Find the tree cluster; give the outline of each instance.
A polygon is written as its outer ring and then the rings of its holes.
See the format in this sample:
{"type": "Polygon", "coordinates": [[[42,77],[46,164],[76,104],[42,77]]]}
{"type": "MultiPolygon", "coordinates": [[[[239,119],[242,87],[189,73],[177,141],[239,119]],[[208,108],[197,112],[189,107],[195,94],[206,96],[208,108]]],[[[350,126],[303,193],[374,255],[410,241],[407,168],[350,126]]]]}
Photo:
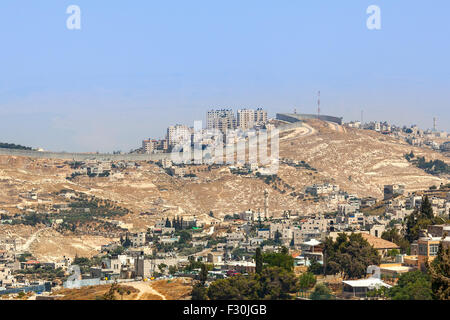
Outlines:
{"type": "Polygon", "coordinates": [[[369,265],[378,265],[381,259],[376,249],[375,249],[363,238],[361,234],[352,234],[348,236],[342,232],[334,242],[331,238],[326,238],[324,249],[324,270],[326,274],[336,274],[341,273],[346,279],[353,278],[361,278],[365,276],[369,265]]]}

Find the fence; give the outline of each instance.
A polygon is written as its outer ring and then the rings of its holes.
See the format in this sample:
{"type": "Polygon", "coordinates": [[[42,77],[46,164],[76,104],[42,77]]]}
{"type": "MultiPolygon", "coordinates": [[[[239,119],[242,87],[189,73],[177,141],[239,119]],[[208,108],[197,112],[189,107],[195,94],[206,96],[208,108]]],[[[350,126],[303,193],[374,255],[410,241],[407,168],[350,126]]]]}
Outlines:
{"type": "Polygon", "coordinates": [[[22,292],[26,292],[24,293],[31,292],[51,292],[51,283],[46,283],[42,285],[25,286],[27,287],[12,288],[4,290],[0,290],[0,295],[12,294],[16,294],[22,292]]]}
{"type": "Polygon", "coordinates": [[[68,281],[64,282],[63,287],[68,289],[72,289],[77,288],[89,286],[96,286],[101,285],[112,284],[116,282],[119,283],[123,283],[134,282],[138,280],[133,279],[129,279],[107,280],[102,280],[99,278],[95,278],[93,279],[88,279],[78,280],[68,281]]]}

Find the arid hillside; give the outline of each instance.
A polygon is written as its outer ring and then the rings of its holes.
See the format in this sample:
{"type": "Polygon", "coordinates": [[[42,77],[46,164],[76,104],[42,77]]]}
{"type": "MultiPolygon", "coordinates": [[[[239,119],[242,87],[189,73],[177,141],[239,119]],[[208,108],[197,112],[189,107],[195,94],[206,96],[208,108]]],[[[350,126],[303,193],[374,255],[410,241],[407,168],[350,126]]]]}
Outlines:
{"type": "Polygon", "coordinates": [[[289,183],[295,185],[299,182],[299,186],[313,182],[331,182],[339,185],[342,189],[360,196],[373,196],[379,198],[383,195],[383,185],[388,184],[404,184],[407,191],[425,189],[433,185],[438,186],[442,183],[448,183],[449,177],[437,177],[429,174],[411,164],[405,159],[404,155],[412,151],[417,156],[423,156],[428,160],[440,159],[448,163],[449,159],[442,154],[425,148],[412,147],[406,143],[373,131],[354,129],[318,121],[313,121],[309,124],[315,128],[315,133],[307,137],[298,138],[294,135],[284,138],[280,145],[280,157],[304,161],[317,169],[318,174],[308,181],[303,181],[304,175],[291,168],[282,168],[280,176],[289,183]]]}
{"type": "MultiPolygon", "coordinates": [[[[306,186],[316,183],[330,182],[339,185],[340,189],[362,197],[367,196],[382,197],[384,184],[404,184],[407,191],[418,190],[449,183],[449,177],[439,177],[428,174],[407,161],[403,155],[412,151],[418,156],[424,156],[427,160],[439,159],[448,163],[449,159],[442,154],[427,149],[414,147],[393,138],[372,131],[351,129],[313,119],[303,127],[280,133],[280,166],[277,176],[270,178],[232,173],[228,166],[194,167],[195,178],[183,178],[169,175],[157,164],[141,162],[138,167],[114,172],[108,177],[96,177],[80,176],[70,180],[66,179],[73,171],[64,160],[42,160],[20,157],[0,156],[0,211],[12,216],[27,209],[61,202],[54,194],[62,189],[73,190],[102,199],[108,199],[129,210],[129,214],[114,219],[124,222],[132,230],[145,230],[158,219],[180,215],[194,215],[207,218],[211,210],[216,218],[240,212],[247,209],[264,210],[264,190],[269,190],[269,211],[276,216],[281,215],[285,209],[305,215],[333,210],[326,202],[303,201],[298,195],[304,192],[306,186]],[[19,195],[28,192],[37,192],[37,199],[30,199],[19,195]],[[303,166],[293,166],[291,161],[303,161],[303,166]]],[[[71,241],[69,234],[62,236],[53,229],[45,230],[36,234],[36,230],[26,226],[21,227],[0,225],[1,236],[20,234],[24,242],[33,236],[32,241],[27,244],[27,248],[41,258],[49,259],[66,254],[92,255],[101,245],[109,242],[112,238],[97,236],[74,237],[71,241]]]]}

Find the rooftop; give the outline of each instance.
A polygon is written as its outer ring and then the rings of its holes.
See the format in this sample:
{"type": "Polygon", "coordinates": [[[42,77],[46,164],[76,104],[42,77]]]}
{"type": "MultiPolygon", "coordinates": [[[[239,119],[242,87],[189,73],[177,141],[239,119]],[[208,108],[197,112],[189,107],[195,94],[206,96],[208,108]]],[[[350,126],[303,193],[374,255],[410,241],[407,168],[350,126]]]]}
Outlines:
{"type": "Polygon", "coordinates": [[[392,242],[376,237],[366,233],[361,233],[362,237],[370,244],[376,249],[399,249],[399,246],[392,242]]]}
{"type": "Polygon", "coordinates": [[[347,281],[343,281],[343,283],[348,285],[352,287],[371,288],[378,288],[382,286],[385,287],[390,288],[391,286],[385,283],[381,280],[377,278],[367,278],[369,279],[351,280],[347,281]]]}

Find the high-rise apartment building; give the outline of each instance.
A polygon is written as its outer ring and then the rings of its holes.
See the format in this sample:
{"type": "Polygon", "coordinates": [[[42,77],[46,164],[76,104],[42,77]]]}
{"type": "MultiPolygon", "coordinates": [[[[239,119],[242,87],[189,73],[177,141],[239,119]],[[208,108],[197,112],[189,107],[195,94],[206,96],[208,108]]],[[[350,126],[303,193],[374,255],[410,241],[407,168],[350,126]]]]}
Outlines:
{"type": "Polygon", "coordinates": [[[142,145],[142,147],[145,152],[146,153],[150,154],[154,152],[153,151],[157,149],[158,140],[149,139],[147,140],[143,140],[142,145]]]}
{"type": "Polygon", "coordinates": [[[236,129],[236,119],[232,110],[230,109],[223,109],[219,110],[212,110],[207,112],[207,129],[217,129],[224,132],[229,129],[233,130],[236,129]]]}
{"type": "Polygon", "coordinates": [[[193,131],[192,129],[185,125],[181,125],[177,124],[178,125],[168,127],[167,132],[167,139],[169,147],[172,147],[178,144],[182,144],[188,141],[190,142],[193,131]]]}
{"type": "Polygon", "coordinates": [[[144,152],[150,154],[156,151],[157,150],[164,152],[168,150],[168,143],[166,139],[162,140],[158,140],[152,139],[148,138],[150,139],[144,140],[142,142],[142,148],[144,152]]]}
{"type": "Polygon", "coordinates": [[[255,110],[251,109],[241,109],[237,111],[237,126],[242,129],[245,130],[250,129],[256,126],[260,126],[266,124],[268,119],[267,115],[267,111],[264,110],[260,108],[259,108],[255,110]]]}

